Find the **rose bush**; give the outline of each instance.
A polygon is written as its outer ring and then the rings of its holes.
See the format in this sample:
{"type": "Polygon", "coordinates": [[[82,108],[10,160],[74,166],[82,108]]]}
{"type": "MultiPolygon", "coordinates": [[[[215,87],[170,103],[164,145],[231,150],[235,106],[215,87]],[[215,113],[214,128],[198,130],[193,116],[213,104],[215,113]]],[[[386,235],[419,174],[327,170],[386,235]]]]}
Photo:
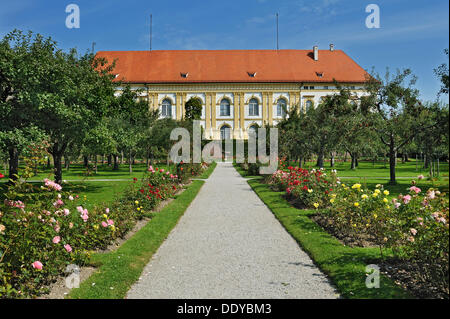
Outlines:
{"type": "MultiPolygon", "coordinates": [[[[46,179],[41,187],[20,180],[10,185],[4,195],[4,201],[0,202],[0,298],[19,298],[36,296],[45,291],[45,286],[63,272],[67,265],[74,264],[81,266],[87,262],[91,251],[95,249],[104,249],[115,239],[124,235],[140,219],[155,208],[160,202],[173,196],[183,186],[179,182],[179,177],[163,169],[150,167],[140,182],[135,178],[127,190],[109,205],[101,204],[90,210],[86,209],[86,196],[81,197],[65,191],[63,186],[46,179]]],[[[25,177],[31,177],[31,169],[25,168],[25,177]]],[[[207,166],[201,165],[200,172],[207,166]]]]}
{"type": "Polygon", "coordinates": [[[338,180],[336,176],[336,172],[332,171],[329,175],[323,170],[318,170],[314,169],[310,170],[289,166],[286,171],[282,170],[279,170],[270,177],[268,181],[272,188],[278,191],[286,191],[287,197],[295,201],[296,205],[307,208],[315,208],[322,207],[326,204],[329,194],[333,191],[337,184],[338,180]]]}
{"type": "Polygon", "coordinates": [[[365,189],[359,184],[348,186],[344,184],[339,185],[329,197],[329,207],[320,212],[330,219],[335,229],[345,236],[361,236],[368,235],[374,244],[378,245],[382,254],[383,249],[390,248],[396,257],[413,263],[420,267],[422,277],[433,282],[439,282],[438,285],[448,292],[449,260],[449,201],[447,195],[431,188],[425,191],[416,186],[414,181],[407,193],[392,199],[388,199],[389,191],[384,189],[382,185],[377,185],[376,189],[372,191],[365,189]]]}

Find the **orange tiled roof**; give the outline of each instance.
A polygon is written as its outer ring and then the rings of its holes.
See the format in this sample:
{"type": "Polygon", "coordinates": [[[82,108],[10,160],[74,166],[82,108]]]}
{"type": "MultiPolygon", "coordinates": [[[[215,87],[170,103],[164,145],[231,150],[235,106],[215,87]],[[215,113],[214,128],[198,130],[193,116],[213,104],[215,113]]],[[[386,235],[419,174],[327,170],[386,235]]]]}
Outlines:
{"type": "Polygon", "coordinates": [[[358,64],[341,50],[319,50],[318,61],[313,61],[313,50],[175,50],[157,50],[153,51],[98,51],[97,56],[106,58],[110,63],[117,58],[116,67],[113,73],[118,74],[117,79],[130,83],[159,83],[238,82],[326,82],[330,82],[334,79],[339,82],[364,82],[367,74],[358,64]],[[183,73],[188,76],[183,78],[183,73]],[[252,78],[251,73],[256,73],[252,78]],[[323,77],[318,76],[321,72],[323,77]]]}

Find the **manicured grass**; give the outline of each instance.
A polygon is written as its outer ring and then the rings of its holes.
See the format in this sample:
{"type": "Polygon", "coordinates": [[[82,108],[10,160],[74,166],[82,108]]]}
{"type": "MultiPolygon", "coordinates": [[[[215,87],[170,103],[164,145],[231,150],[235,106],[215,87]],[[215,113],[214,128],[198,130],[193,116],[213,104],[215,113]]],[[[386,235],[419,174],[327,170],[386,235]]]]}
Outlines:
{"type": "MultiPolygon", "coordinates": [[[[63,167],[63,180],[89,180],[96,179],[94,180],[103,179],[127,179],[131,180],[133,177],[140,178],[147,168],[146,164],[139,163],[134,165],[133,166],[132,173],[129,173],[129,168],[127,164],[119,165],[119,170],[115,171],[111,166],[99,164],[98,167],[97,173],[94,172],[91,164],[89,176],[87,174],[87,169],[81,164],[72,164],[68,171],[63,167]]],[[[39,173],[35,176],[33,176],[32,180],[42,180],[45,178],[53,179],[53,169],[43,169],[39,166],[39,173]]],[[[154,167],[175,170],[174,164],[170,168],[165,164],[155,164],[154,167]]]]}
{"type": "Polygon", "coordinates": [[[180,194],[170,203],[159,212],[154,214],[152,219],[141,229],[115,251],[108,253],[96,253],[91,256],[92,264],[98,267],[97,271],[81,284],[79,288],[73,289],[67,298],[96,299],[112,298],[117,299],[125,297],[132,284],[136,282],[145,266],[176,224],[194,198],[197,194],[205,181],[194,180],[185,191],[180,194]]]}
{"type": "MultiPolygon", "coordinates": [[[[338,171],[338,176],[343,177],[347,176],[356,177],[372,177],[389,179],[389,164],[379,161],[374,163],[370,161],[360,161],[358,166],[355,170],[350,169],[350,161],[345,162],[336,162],[334,169],[338,171]]],[[[418,169],[416,171],[416,163],[415,159],[410,159],[410,161],[405,163],[398,162],[396,168],[396,177],[415,177],[421,174],[427,176],[429,170],[423,168],[423,164],[420,160],[417,164],[418,169]]],[[[445,162],[440,162],[440,173],[441,177],[449,177],[449,163],[445,162]]],[[[317,168],[314,162],[307,162],[304,168],[310,169],[311,168],[317,168]]],[[[327,170],[332,169],[329,162],[325,162],[324,167],[327,170]]],[[[298,163],[291,163],[292,166],[298,166],[298,163]]]]}
{"type": "Polygon", "coordinates": [[[217,165],[217,163],[216,162],[212,162],[208,168],[198,177],[196,178],[201,179],[208,179],[209,177],[212,173],[217,165]]]}
{"type": "Polygon", "coordinates": [[[252,178],[257,178],[260,176],[255,176],[247,175],[247,172],[240,167],[238,163],[233,162],[233,165],[236,170],[242,177],[251,179],[252,178]]]}
{"type": "Polygon", "coordinates": [[[261,183],[260,179],[252,179],[247,181],[256,193],[271,210],[283,226],[309,255],[322,271],[327,274],[337,288],[342,297],[347,298],[412,298],[406,291],[395,285],[388,277],[380,276],[380,288],[367,288],[365,284],[366,276],[365,267],[370,264],[375,264],[380,257],[380,253],[378,248],[347,247],[342,244],[336,239],[325,231],[307,216],[313,214],[314,210],[300,210],[290,205],[282,196],[283,192],[273,192],[267,184],[261,183]]]}

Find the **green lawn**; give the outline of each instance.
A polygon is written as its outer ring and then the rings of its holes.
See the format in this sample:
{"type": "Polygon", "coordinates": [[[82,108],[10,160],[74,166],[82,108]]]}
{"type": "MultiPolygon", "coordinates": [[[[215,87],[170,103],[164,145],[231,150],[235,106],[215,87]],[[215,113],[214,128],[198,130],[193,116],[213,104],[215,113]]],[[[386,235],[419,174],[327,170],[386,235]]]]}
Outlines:
{"type": "MultiPolygon", "coordinates": [[[[339,177],[376,177],[389,179],[389,163],[385,163],[380,161],[374,163],[370,161],[360,161],[358,167],[354,170],[350,169],[350,161],[345,162],[336,162],[334,169],[336,169],[339,177]]],[[[421,174],[427,177],[428,169],[423,169],[423,163],[419,161],[417,164],[418,168],[416,171],[416,163],[415,159],[410,159],[410,161],[403,164],[399,161],[396,168],[396,177],[416,177],[421,174]]],[[[449,177],[449,163],[445,162],[440,162],[440,169],[441,177],[449,177]]],[[[315,168],[315,162],[307,162],[305,168],[315,168]]],[[[324,168],[327,170],[331,169],[329,162],[325,162],[324,168]]],[[[297,166],[299,163],[291,163],[292,166],[297,166]]]]}
{"type": "Polygon", "coordinates": [[[300,210],[291,206],[282,196],[283,192],[273,192],[268,185],[261,183],[259,179],[250,179],[248,182],[255,192],[269,208],[284,227],[308,254],[323,272],[327,274],[337,288],[342,297],[347,298],[411,298],[409,294],[401,288],[397,286],[388,278],[384,276],[380,276],[380,288],[367,288],[365,284],[366,276],[366,266],[375,263],[380,257],[379,248],[362,248],[358,247],[352,248],[344,245],[324,230],[308,217],[313,214],[314,210],[300,210]]]}

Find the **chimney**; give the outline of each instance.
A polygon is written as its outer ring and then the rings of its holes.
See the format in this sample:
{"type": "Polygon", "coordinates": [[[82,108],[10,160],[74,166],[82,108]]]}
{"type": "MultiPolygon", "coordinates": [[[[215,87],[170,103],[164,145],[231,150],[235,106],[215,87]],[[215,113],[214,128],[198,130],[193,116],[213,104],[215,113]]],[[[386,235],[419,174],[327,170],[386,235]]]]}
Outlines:
{"type": "Polygon", "coordinates": [[[314,60],[317,61],[318,61],[318,57],[319,59],[318,55],[319,51],[318,53],[318,46],[314,46],[313,49],[314,60]]]}
{"type": "Polygon", "coordinates": [[[330,51],[332,51],[333,53],[334,49],[334,44],[330,44],[330,51]]]}

